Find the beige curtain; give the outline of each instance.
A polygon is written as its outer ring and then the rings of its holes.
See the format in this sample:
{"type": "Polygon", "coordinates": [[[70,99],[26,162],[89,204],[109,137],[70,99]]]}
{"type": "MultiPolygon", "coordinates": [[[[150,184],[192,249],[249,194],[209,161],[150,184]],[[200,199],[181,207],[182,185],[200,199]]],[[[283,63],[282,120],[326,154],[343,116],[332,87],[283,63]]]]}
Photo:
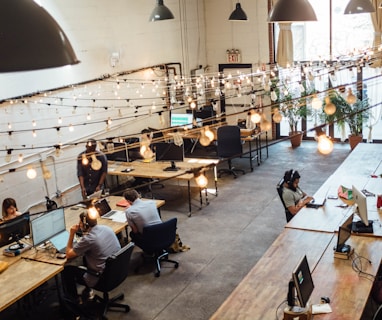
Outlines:
{"type": "Polygon", "coordinates": [[[291,65],[293,64],[293,38],[291,28],[292,23],[279,23],[280,33],[279,33],[277,50],[276,57],[276,61],[278,65],[284,68],[287,67],[288,64],[291,65]]]}
{"type": "Polygon", "coordinates": [[[382,9],[379,9],[379,4],[380,0],[371,0],[373,5],[376,10],[374,13],[370,13],[371,15],[372,21],[374,28],[374,39],[373,44],[374,54],[373,58],[375,59],[371,66],[375,68],[376,67],[381,67],[382,65],[382,53],[378,51],[378,47],[379,48],[381,44],[382,26],[382,9]]]}

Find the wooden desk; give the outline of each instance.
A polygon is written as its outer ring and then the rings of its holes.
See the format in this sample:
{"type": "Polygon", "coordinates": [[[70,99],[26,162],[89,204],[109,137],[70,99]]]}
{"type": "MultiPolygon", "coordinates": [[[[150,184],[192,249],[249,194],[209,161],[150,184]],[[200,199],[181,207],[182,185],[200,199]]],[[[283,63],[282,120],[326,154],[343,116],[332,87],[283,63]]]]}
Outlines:
{"type": "MultiPolygon", "coordinates": [[[[377,273],[382,257],[382,242],[377,238],[382,235],[380,222],[375,223],[374,233],[368,236],[352,234],[347,243],[352,246],[357,254],[371,260],[372,265],[362,258],[363,272],[369,274],[367,280],[352,269],[352,260],[335,259],[333,249],[336,245],[337,235],[332,231],[337,231],[340,224],[352,212],[351,208],[341,209],[336,207],[342,200],[328,200],[325,208],[311,209],[305,208],[295,216],[280,235],[248,274],[215,313],[210,319],[238,319],[242,320],[263,319],[273,319],[279,310],[278,319],[282,319],[282,312],[285,306],[288,284],[292,272],[303,254],[307,255],[315,286],[310,300],[312,304],[320,303],[320,296],[330,296],[333,313],[322,315],[314,315],[315,319],[336,319],[347,320],[360,319],[365,307],[372,285],[372,279],[377,273]]],[[[382,172],[381,160],[382,156],[382,150],[381,145],[359,144],[345,161],[317,192],[319,194],[336,191],[340,183],[350,187],[354,184],[361,189],[365,186],[370,192],[380,192],[382,184],[382,178],[370,178],[370,174],[382,172]]],[[[376,197],[368,199],[368,207],[370,214],[381,215],[381,211],[375,211],[376,197]]]]}
{"type": "MultiPolygon", "coordinates": [[[[191,188],[190,181],[194,178],[194,174],[190,171],[201,169],[207,166],[212,166],[214,169],[216,195],[217,191],[216,166],[219,160],[215,159],[201,159],[185,158],[183,162],[176,163],[176,166],[180,169],[177,171],[165,171],[163,170],[171,164],[168,162],[160,162],[152,161],[150,162],[136,161],[124,163],[122,162],[117,163],[109,161],[108,170],[108,175],[139,177],[143,178],[164,180],[171,179],[178,179],[187,181],[189,215],[190,216],[192,211],[191,194],[191,188]],[[134,169],[126,173],[126,168],[134,169]]],[[[202,195],[200,189],[200,209],[202,205],[202,195]]]]}
{"type": "Polygon", "coordinates": [[[290,229],[285,229],[283,233],[279,236],[253,268],[210,319],[222,320],[226,319],[255,320],[274,319],[277,308],[287,298],[288,283],[292,275],[292,272],[302,256],[306,254],[311,269],[313,269],[321,259],[323,253],[333,238],[333,234],[290,229]]]}
{"type": "Polygon", "coordinates": [[[23,259],[19,259],[16,263],[12,264],[9,268],[2,273],[0,277],[0,311],[5,309],[47,281],[55,276],[63,270],[62,266],[34,261],[23,259]]]}

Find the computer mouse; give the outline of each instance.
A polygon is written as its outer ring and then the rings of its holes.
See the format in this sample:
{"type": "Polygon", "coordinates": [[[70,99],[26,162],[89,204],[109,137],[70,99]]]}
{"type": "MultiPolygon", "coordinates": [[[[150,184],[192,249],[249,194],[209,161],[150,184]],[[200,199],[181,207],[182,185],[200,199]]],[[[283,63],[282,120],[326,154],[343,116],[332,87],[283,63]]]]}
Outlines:
{"type": "Polygon", "coordinates": [[[324,303],[330,303],[330,298],[326,296],[322,296],[321,298],[321,302],[324,303]]]}

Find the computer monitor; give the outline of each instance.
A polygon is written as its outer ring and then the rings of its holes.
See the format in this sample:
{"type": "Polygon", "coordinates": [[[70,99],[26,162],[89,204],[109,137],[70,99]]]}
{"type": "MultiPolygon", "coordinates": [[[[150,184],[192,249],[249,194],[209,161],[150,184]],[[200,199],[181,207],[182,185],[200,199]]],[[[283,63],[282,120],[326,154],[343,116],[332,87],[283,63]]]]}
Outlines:
{"type": "Polygon", "coordinates": [[[116,142],[118,143],[113,143],[113,152],[107,152],[106,155],[107,159],[113,161],[128,162],[128,155],[127,144],[122,142],[116,142]]]}
{"type": "Polygon", "coordinates": [[[7,220],[0,224],[0,247],[5,246],[14,242],[17,242],[17,245],[13,246],[10,246],[10,249],[21,249],[24,245],[19,241],[24,237],[30,234],[30,216],[29,211],[21,215],[14,218],[10,220],[7,220]]]}
{"type": "Polygon", "coordinates": [[[356,213],[360,218],[364,225],[367,226],[369,225],[368,215],[367,206],[367,199],[366,197],[358,188],[353,185],[352,188],[352,193],[354,201],[354,213],[356,213]]]}
{"type": "Polygon", "coordinates": [[[175,171],[180,169],[176,167],[175,162],[182,162],[184,158],[184,148],[183,144],[180,146],[175,145],[174,143],[169,143],[162,142],[154,144],[155,150],[156,161],[170,161],[171,163],[171,167],[168,167],[163,170],[168,171],[175,171]]]}
{"type": "Polygon", "coordinates": [[[34,246],[37,246],[47,241],[55,235],[61,232],[66,229],[65,221],[64,208],[59,208],[54,210],[46,212],[42,214],[36,218],[31,220],[31,228],[33,243],[34,246]]]}
{"type": "Polygon", "coordinates": [[[295,291],[297,292],[297,296],[301,309],[306,307],[314,288],[314,285],[309,266],[306,255],[300,259],[300,260],[296,267],[292,273],[292,278],[289,284],[288,297],[288,305],[291,307],[295,306],[295,291]]]}
{"type": "Polygon", "coordinates": [[[352,224],[354,216],[354,214],[351,214],[339,228],[338,234],[337,243],[335,250],[336,252],[345,253],[350,252],[351,247],[348,245],[346,245],[346,242],[349,238],[351,234],[352,230],[352,224]]]}
{"type": "Polygon", "coordinates": [[[191,114],[186,113],[182,114],[171,113],[170,122],[171,127],[179,127],[177,126],[185,127],[191,129],[192,129],[193,125],[193,116],[192,112],[191,114]]]}

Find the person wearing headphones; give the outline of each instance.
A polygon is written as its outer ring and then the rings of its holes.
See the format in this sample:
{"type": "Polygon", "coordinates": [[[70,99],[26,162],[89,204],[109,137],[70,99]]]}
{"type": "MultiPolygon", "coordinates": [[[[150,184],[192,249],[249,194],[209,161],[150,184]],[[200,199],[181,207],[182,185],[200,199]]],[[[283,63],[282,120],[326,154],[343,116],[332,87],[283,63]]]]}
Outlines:
{"type": "Polygon", "coordinates": [[[299,211],[302,208],[314,198],[310,196],[303,192],[299,186],[300,175],[299,175],[298,171],[290,170],[285,172],[284,179],[284,183],[283,194],[282,194],[285,205],[289,211],[292,215],[296,215],[299,211]]]}
{"type": "Polygon", "coordinates": [[[107,258],[121,249],[120,244],[114,232],[110,227],[103,225],[98,225],[97,222],[98,213],[95,208],[89,208],[87,212],[81,212],[79,223],[74,225],[70,229],[70,233],[66,250],[66,258],[70,260],[83,255],[87,267],[71,265],[66,265],[62,273],[64,292],[66,296],[74,301],[79,302],[93,298],[94,294],[91,288],[97,284],[99,278],[94,274],[99,274],[103,272],[107,258]],[[77,283],[85,286],[80,298],[77,293],[77,283]],[[80,241],[74,242],[75,235],[79,232],[83,234],[80,241]],[[88,269],[91,273],[87,272],[88,269]]]}

